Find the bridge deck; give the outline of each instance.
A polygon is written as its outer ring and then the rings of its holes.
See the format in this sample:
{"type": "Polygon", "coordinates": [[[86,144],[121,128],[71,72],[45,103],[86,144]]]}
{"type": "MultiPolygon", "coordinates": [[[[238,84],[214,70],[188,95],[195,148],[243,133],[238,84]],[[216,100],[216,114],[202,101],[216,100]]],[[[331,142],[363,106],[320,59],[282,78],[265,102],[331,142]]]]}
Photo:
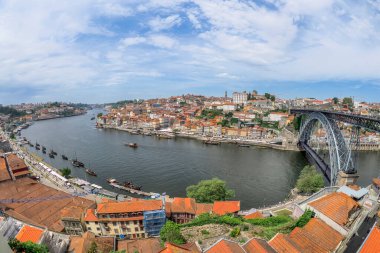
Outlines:
{"type": "Polygon", "coordinates": [[[330,184],[331,182],[331,170],[328,164],[325,163],[323,159],[321,159],[319,155],[306,143],[304,142],[300,142],[299,144],[302,149],[304,149],[310,159],[312,159],[312,162],[317,165],[317,167],[323,174],[330,184]]]}

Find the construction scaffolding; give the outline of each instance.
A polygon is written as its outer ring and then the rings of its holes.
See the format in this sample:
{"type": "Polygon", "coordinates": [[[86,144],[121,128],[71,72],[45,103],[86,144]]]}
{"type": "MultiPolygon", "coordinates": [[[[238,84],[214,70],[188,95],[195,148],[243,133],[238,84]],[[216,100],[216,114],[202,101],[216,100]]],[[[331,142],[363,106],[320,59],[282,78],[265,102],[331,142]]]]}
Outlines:
{"type": "Polygon", "coordinates": [[[166,221],[166,217],[165,210],[157,210],[155,211],[148,211],[144,212],[144,218],[143,223],[145,231],[148,235],[149,236],[158,236],[161,229],[164,225],[166,221]]]}

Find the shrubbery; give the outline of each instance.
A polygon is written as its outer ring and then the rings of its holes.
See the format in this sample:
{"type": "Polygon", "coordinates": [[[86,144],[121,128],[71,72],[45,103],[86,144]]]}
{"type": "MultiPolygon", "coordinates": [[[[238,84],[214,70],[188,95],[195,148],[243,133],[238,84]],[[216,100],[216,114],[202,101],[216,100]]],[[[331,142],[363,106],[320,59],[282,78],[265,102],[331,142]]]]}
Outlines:
{"type": "Polygon", "coordinates": [[[324,187],[324,180],[322,175],[316,171],[315,167],[307,165],[303,169],[297,181],[296,186],[299,191],[303,193],[311,194],[316,192],[323,187],[324,187]]]}
{"type": "Polygon", "coordinates": [[[245,221],[253,225],[265,227],[271,227],[288,223],[288,222],[292,221],[292,218],[288,216],[283,216],[279,215],[281,216],[276,216],[264,218],[249,219],[245,221]]]}
{"type": "Polygon", "coordinates": [[[236,226],[242,224],[243,222],[242,218],[228,215],[219,216],[206,213],[200,215],[190,222],[188,223],[182,224],[179,226],[184,227],[200,226],[208,224],[224,224],[232,226],[236,226]]]}
{"type": "Polygon", "coordinates": [[[240,227],[236,227],[230,232],[230,236],[234,238],[240,235],[241,230],[240,227]]]}
{"type": "Polygon", "coordinates": [[[36,244],[30,241],[26,242],[21,242],[16,239],[11,239],[8,243],[8,244],[12,250],[16,253],[47,253],[49,252],[48,248],[44,245],[42,245],[36,244]]]}
{"type": "Polygon", "coordinates": [[[179,225],[171,221],[167,221],[165,225],[161,228],[160,235],[161,240],[164,242],[169,242],[177,244],[183,244],[186,242],[185,239],[181,233],[179,225]]]}

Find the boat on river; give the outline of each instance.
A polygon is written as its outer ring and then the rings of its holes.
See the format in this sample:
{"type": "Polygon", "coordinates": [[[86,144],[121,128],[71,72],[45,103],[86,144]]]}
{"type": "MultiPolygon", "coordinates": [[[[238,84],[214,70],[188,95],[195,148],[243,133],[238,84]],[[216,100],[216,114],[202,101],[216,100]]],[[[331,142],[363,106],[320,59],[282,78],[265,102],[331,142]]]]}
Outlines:
{"type": "Polygon", "coordinates": [[[97,174],[95,172],[90,169],[87,168],[85,171],[86,173],[92,176],[95,176],[96,178],[97,174]]]}
{"type": "Polygon", "coordinates": [[[127,143],[124,145],[127,145],[132,148],[137,148],[138,146],[138,144],[136,143],[127,143]]]}
{"type": "Polygon", "coordinates": [[[208,140],[204,141],[205,144],[210,145],[219,145],[222,143],[220,141],[212,140],[208,140]]]}
{"type": "Polygon", "coordinates": [[[84,163],[81,162],[76,159],[73,159],[72,161],[72,165],[75,167],[84,167],[84,163]]]}
{"type": "Polygon", "coordinates": [[[68,157],[64,155],[62,155],[62,159],[64,160],[68,160],[68,157]]]}
{"type": "Polygon", "coordinates": [[[118,184],[119,183],[116,179],[112,178],[108,178],[107,181],[109,183],[118,184]]]}

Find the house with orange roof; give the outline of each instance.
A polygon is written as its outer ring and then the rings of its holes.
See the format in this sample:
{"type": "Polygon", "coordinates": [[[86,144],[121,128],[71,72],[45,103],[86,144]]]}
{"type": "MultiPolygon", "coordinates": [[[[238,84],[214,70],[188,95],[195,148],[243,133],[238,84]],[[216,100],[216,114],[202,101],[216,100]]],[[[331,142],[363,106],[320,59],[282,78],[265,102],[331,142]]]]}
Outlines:
{"type": "Polygon", "coordinates": [[[21,229],[17,234],[15,238],[19,241],[22,242],[27,242],[29,241],[37,244],[40,242],[43,235],[44,231],[43,229],[27,225],[24,225],[21,229]]]}
{"type": "Polygon", "coordinates": [[[83,216],[84,212],[84,208],[77,206],[71,206],[67,207],[64,207],[60,212],[61,217],[61,221],[64,227],[66,233],[72,235],[82,235],[84,232],[84,227],[82,221],[83,216]]]}
{"type": "Polygon", "coordinates": [[[11,177],[8,171],[6,164],[5,158],[1,157],[0,158],[0,182],[4,181],[11,180],[11,177]]]}
{"type": "Polygon", "coordinates": [[[179,245],[172,243],[166,243],[165,246],[165,248],[158,252],[161,253],[201,253],[201,249],[194,243],[190,243],[179,245]]]}
{"type": "Polygon", "coordinates": [[[259,211],[255,211],[255,212],[248,214],[243,217],[246,219],[251,219],[264,218],[263,214],[259,211]]]}
{"type": "Polygon", "coordinates": [[[195,199],[191,198],[174,198],[173,202],[171,204],[171,219],[175,222],[181,224],[186,223],[194,219],[196,214],[196,204],[195,199]]]}
{"type": "Polygon", "coordinates": [[[240,201],[215,201],[213,207],[213,213],[218,215],[233,214],[237,214],[240,210],[240,201]]]}
{"type": "Polygon", "coordinates": [[[15,154],[11,154],[6,157],[6,161],[9,169],[12,173],[15,178],[20,178],[28,176],[30,173],[30,172],[27,166],[24,161],[15,154]]]}
{"type": "Polygon", "coordinates": [[[321,219],[333,228],[343,235],[346,235],[348,230],[346,226],[349,221],[351,216],[360,208],[359,204],[349,196],[344,193],[340,192],[333,192],[308,203],[305,208],[314,211],[317,218],[318,217],[321,219]]]}
{"type": "Polygon", "coordinates": [[[225,239],[221,239],[219,240],[204,251],[204,253],[246,253],[246,251],[237,243],[236,242],[225,239]]]}
{"type": "Polygon", "coordinates": [[[358,252],[361,253],[371,253],[380,252],[380,228],[378,224],[375,224],[361,246],[358,252]]]}
{"type": "Polygon", "coordinates": [[[276,253],[276,252],[265,240],[257,238],[252,238],[241,247],[248,253],[276,253]]]}
{"type": "Polygon", "coordinates": [[[127,239],[145,238],[152,235],[157,235],[161,227],[164,225],[166,218],[164,207],[161,200],[155,200],[133,199],[133,200],[121,202],[107,202],[99,203],[95,209],[88,209],[84,217],[84,221],[86,225],[87,231],[90,231],[97,235],[110,236],[118,236],[123,235],[127,239]]]}
{"type": "Polygon", "coordinates": [[[271,247],[278,253],[286,253],[290,252],[299,253],[307,252],[312,253],[325,253],[334,252],[339,246],[341,242],[344,238],[341,234],[332,228],[320,219],[318,218],[312,218],[303,228],[297,227],[289,234],[287,235],[279,233],[268,242],[271,247]]]}

